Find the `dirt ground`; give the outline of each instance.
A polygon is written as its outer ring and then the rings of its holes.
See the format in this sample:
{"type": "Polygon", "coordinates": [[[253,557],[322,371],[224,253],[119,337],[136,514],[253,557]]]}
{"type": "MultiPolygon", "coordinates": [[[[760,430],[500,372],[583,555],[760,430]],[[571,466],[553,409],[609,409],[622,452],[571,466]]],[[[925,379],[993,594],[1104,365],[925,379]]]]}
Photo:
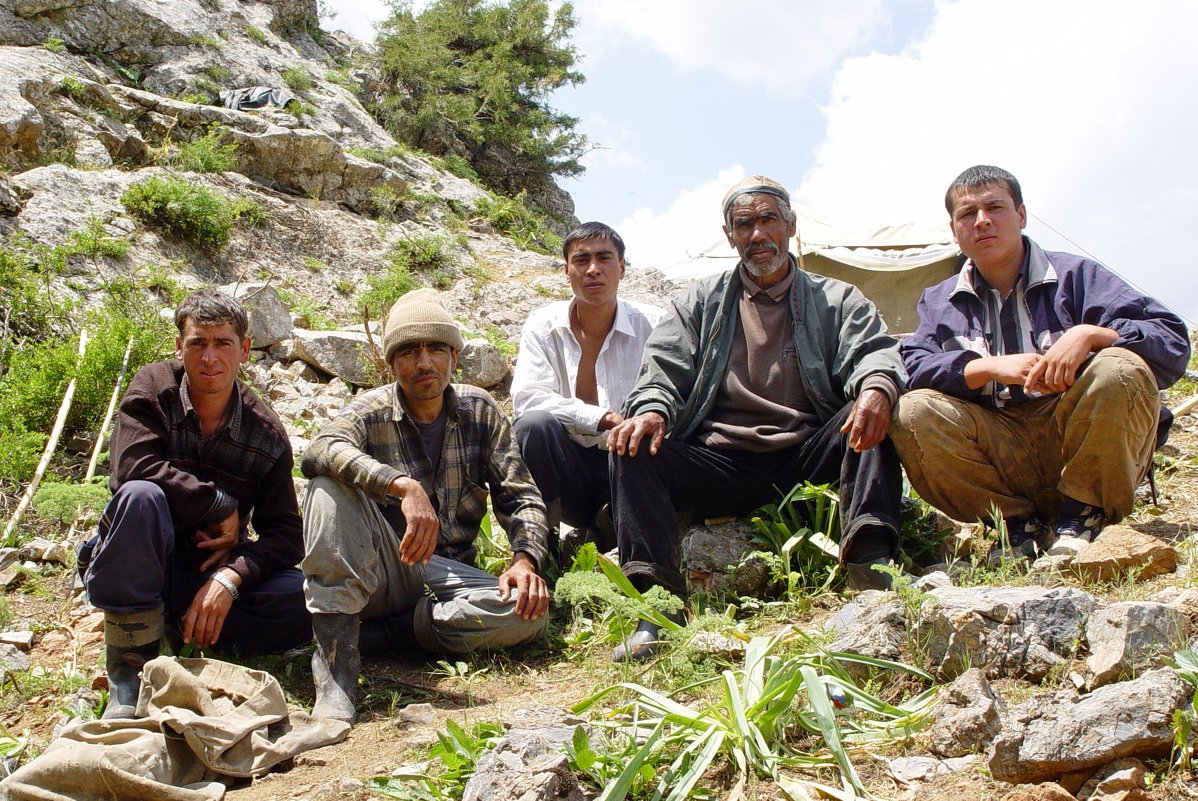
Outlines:
{"type": "MultiPolygon", "coordinates": [[[[565,651],[479,657],[469,663],[464,676],[433,664],[400,660],[370,662],[365,666],[362,704],[364,712],[346,742],[300,755],[294,763],[252,782],[244,782],[229,789],[229,801],[263,801],[378,798],[364,787],[371,777],[420,761],[446,720],[517,722],[520,710],[549,707],[564,710],[604,684],[628,678],[596,653],[579,657],[565,651]],[[406,722],[404,710],[411,704],[429,704],[432,711],[418,722],[406,722]]],[[[29,625],[40,637],[29,657],[52,677],[75,663],[83,675],[83,702],[95,703],[99,696],[85,687],[93,680],[101,687],[100,655],[103,620],[71,593],[71,572],[63,568],[7,594],[18,627],[29,625]]],[[[1179,544],[1198,531],[1198,416],[1179,418],[1157,476],[1161,504],[1141,503],[1129,522],[1137,528],[1179,544]]],[[[20,693],[6,685],[0,722],[10,733],[27,735],[35,752],[47,745],[74,688],[50,680],[40,692],[27,677],[20,693]]],[[[878,797],[927,801],[999,801],[1014,788],[992,780],[981,770],[943,776],[914,788],[899,787],[876,763],[861,766],[878,797]]],[[[313,701],[307,651],[252,663],[275,673],[294,702],[307,706],[313,701]]],[[[1156,765],[1151,801],[1198,798],[1198,780],[1194,775],[1166,774],[1164,765],[1156,765]]],[[[1198,576],[1177,575],[1138,585],[1129,594],[1143,598],[1170,584],[1195,584],[1198,576]]],[[[828,611],[818,605],[809,618],[792,621],[798,627],[815,628],[828,611]]],[[[751,789],[756,799],[781,798],[781,792],[765,783],[751,789]]],[[[1110,588],[1126,598],[1128,587],[1110,588]]]]}

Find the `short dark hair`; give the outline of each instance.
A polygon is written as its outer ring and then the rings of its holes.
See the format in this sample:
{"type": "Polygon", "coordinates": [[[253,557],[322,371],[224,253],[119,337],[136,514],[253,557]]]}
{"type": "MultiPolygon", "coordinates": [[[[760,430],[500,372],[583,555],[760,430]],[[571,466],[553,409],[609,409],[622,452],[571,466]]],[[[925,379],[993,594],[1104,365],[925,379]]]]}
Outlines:
{"type": "Polygon", "coordinates": [[[582,241],[594,239],[606,239],[612,241],[616,248],[619,260],[623,261],[625,257],[625,243],[617,232],[609,226],[600,222],[591,221],[581,224],[570,232],[563,241],[562,248],[562,254],[564,259],[568,260],[570,251],[575,244],[582,241]]]}
{"type": "Polygon", "coordinates": [[[175,311],[174,320],[180,335],[183,335],[186,323],[190,319],[201,325],[218,325],[226,323],[232,324],[239,338],[244,339],[248,330],[248,316],[242,304],[236,299],[213,288],[205,288],[193,292],[184,298],[175,311]]]}
{"type": "Polygon", "coordinates": [[[950,185],[945,196],[945,207],[951,217],[954,210],[954,194],[959,188],[978,189],[995,184],[1003,184],[1017,207],[1023,204],[1022,192],[1018,181],[1013,174],[1003,169],[988,165],[975,165],[962,172],[950,185]]]}

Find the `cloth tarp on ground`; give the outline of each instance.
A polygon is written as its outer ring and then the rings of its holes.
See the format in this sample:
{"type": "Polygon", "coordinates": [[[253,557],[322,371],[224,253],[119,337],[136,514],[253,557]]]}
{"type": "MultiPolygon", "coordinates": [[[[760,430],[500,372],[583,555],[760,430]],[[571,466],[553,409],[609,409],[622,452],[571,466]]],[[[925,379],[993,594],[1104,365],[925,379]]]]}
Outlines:
{"type": "Polygon", "coordinates": [[[0,798],[26,801],[220,801],[230,778],[260,777],[276,765],[304,751],[342,741],[351,729],[348,723],[312,717],[301,711],[288,708],[277,680],[268,673],[214,660],[160,657],[145,664],[135,719],[70,723],[44,753],[0,783],[0,798]]]}

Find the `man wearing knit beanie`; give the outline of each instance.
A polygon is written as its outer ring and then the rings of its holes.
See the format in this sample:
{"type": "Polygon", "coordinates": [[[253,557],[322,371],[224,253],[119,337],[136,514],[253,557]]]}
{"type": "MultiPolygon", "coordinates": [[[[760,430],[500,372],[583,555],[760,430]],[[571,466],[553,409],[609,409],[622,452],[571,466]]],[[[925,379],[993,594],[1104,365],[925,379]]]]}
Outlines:
{"type": "Polygon", "coordinates": [[[522,644],[544,635],[549,596],[540,572],[546,556],[546,509],[515,444],[507,418],[486,390],[450,383],[464,339],[433,289],[419,289],[400,297],[389,313],[383,335],[383,353],[396,382],[361,394],[319,433],[304,454],[302,470],[311,479],[304,502],[305,593],[317,646],[312,664],[317,697],[313,715],[353,721],[360,657],[412,650],[454,655],[522,644]],[[487,498],[511,542],[513,562],[499,578],[474,567],[475,539],[487,511],[487,498]]]}

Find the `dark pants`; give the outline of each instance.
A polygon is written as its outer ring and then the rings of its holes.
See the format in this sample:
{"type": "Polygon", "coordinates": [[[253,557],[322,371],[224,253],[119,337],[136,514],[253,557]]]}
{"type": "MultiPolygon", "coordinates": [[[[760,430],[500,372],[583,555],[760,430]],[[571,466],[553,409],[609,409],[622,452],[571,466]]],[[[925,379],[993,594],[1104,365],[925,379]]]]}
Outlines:
{"type": "Polygon", "coordinates": [[[561,521],[575,528],[584,529],[591,526],[599,510],[611,498],[607,452],[595,447],[584,447],[571,439],[562,424],[548,412],[534,411],[523,415],[515,421],[514,428],[520,451],[547,506],[560,500],[561,521]]]}
{"type": "Polygon", "coordinates": [[[839,431],[852,408],[849,403],[800,446],[767,454],[728,449],[713,449],[691,441],[677,442],[667,437],[657,455],[649,455],[647,439],[642,441],[637,457],[611,455],[614,518],[623,572],[643,588],[657,583],[677,594],[685,593],[685,582],[678,568],[676,507],[703,517],[742,515],[776,499],[803,480],[819,483],[839,482],[842,561],[855,562],[890,556],[897,552],[901,496],[900,462],[889,439],[860,454],[847,447],[847,437],[839,431]]]}
{"type": "MultiPolygon", "coordinates": [[[[90,602],[99,609],[120,614],[148,611],[163,606],[168,630],[176,629],[198,590],[216,568],[201,573],[199,567],[210,553],[195,547],[189,536],[175,532],[166,495],[155,483],[132,480],[122,485],[106,507],[98,528],[98,538],[84,577],[90,602]]],[[[304,602],[302,573],[297,568],[287,568],[270,575],[241,593],[226,617],[216,648],[245,655],[282,652],[311,640],[311,619],[304,602]]]]}

